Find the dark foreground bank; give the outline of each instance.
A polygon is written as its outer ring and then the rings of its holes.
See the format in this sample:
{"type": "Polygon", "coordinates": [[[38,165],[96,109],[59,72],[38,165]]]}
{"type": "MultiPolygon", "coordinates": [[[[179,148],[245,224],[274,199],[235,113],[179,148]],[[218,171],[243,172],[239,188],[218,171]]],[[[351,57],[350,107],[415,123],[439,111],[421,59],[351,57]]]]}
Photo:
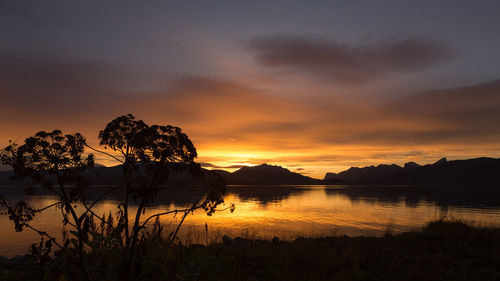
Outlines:
{"type": "MultiPolygon", "coordinates": [[[[294,242],[270,241],[253,241],[242,239],[225,239],[224,243],[207,246],[193,245],[189,247],[177,246],[166,253],[164,242],[160,239],[149,239],[144,245],[140,261],[137,265],[140,269],[136,280],[420,280],[500,280],[500,227],[477,227],[458,221],[434,221],[419,231],[381,237],[354,237],[298,238],[294,242]]],[[[61,276],[71,274],[63,257],[43,260],[41,265],[35,262],[32,257],[26,256],[13,259],[0,258],[0,280],[69,280],[61,276]]],[[[96,264],[92,266],[92,275],[95,280],[118,280],[121,269],[114,267],[112,260],[119,259],[119,253],[100,253],[107,256],[107,263],[103,263],[102,256],[95,258],[96,264]]]]}

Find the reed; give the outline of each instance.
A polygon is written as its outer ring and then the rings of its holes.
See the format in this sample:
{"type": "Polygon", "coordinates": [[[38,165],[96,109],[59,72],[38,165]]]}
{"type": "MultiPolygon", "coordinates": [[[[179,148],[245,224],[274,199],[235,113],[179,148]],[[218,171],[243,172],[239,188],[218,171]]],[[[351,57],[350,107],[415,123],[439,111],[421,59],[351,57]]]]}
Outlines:
{"type": "MultiPolygon", "coordinates": [[[[168,230],[160,231],[146,230],[140,244],[137,280],[420,280],[500,280],[500,228],[496,226],[484,226],[457,219],[441,219],[427,223],[424,227],[414,231],[380,237],[353,237],[343,236],[312,238],[298,238],[293,241],[267,240],[252,239],[251,233],[247,238],[234,238],[221,243],[221,233],[213,233],[207,246],[197,242],[207,241],[202,232],[193,232],[193,236],[185,241],[178,241],[172,250],[168,252],[168,237],[163,236],[168,230]]],[[[60,256],[43,265],[37,265],[33,260],[16,263],[0,259],[0,280],[57,280],[64,257],[60,256]]],[[[110,262],[103,267],[91,267],[92,273],[104,277],[100,280],[113,280],[113,260],[120,261],[120,253],[111,251],[105,254],[110,262]]]]}

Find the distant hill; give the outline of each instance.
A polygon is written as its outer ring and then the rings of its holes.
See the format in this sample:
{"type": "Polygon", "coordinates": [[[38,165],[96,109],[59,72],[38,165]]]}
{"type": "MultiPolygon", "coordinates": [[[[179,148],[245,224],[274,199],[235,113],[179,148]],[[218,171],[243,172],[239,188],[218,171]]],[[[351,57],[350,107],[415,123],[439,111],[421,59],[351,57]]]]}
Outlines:
{"type": "Polygon", "coordinates": [[[348,181],[353,184],[420,184],[443,183],[477,183],[500,182],[500,159],[483,157],[473,159],[448,161],[445,157],[435,163],[421,166],[413,162],[406,163],[403,168],[397,165],[386,165],[372,166],[361,168],[351,168],[345,171],[338,173],[326,173],[325,180],[339,179],[348,181]]]}
{"type": "MultiPolygon", "coordinates": [[[[323,180],[316,179],[292,172],[285,168],[278,166],[263,164],[257,166],[247,167],[243,167],[232,173],[224,171],[217,171],[224,179],[227,184],[234,185],[284,185],[288,184],[301,185],[305,185],[324,184],[323,180]]],[[[342,180],[334,180],[338,182],[345,182],[342,180]]]]}
{"type": "Polygon", "coordinates": [[[404,169],[398,165],[392,164],[394,165],[384,165],[364,167],[365,168],[352,167],[345,171],[338,173],[326,173],[324,180],[330,180],[337,179],[344,180],[351,183],[368,183],[375,182],[383,178],[396,173],[404,169]]]}

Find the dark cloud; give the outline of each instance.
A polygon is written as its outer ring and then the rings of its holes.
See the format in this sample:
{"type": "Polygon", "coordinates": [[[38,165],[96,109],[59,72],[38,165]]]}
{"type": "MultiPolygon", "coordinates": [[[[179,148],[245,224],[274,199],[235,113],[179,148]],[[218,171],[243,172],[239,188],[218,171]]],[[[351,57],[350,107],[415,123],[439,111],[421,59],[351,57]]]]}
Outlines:
{"type": "Polygon", "coordinates": [[[476,121],[497,122],[500,115],[499,109],[500,107],[500,78],[492,81],[462,87],[432,90],[427,91],[417,94],[399,98],[388,104],[389,107],[404,115],[416,117],[429,117],[441,120],[449,120],[465,122],[476,121]]]}
{"type": "Polygon", "coordinates": [[[226,166],[216,165],[211,163],[203,162],[204,163],[199,163],[202,167],[206,168],[221,169],[237,169],[245,167],[248,167],[248,165],[230,165],[226,166]]]}
{"type": "Polygon", "coordinates": [[[6,131],[16,131],[16,133],[11,132],[9,138],[14,138],[34,131],[58,128],[67,131],[77,130],[83,133],[89,132],[95,134],[92,130],[85,129],[102,122],[119,114],[123,114],[131,111],[123,111],[123,104],[128,98],[120,88],[125,89],[125,82],[116,81],[116,68],[112,68],[108,65],[100,62],[65,59],[49,55],[16,52],[15,57],[0,56],[0,96],[2,100],[2,109],[0,113],[0,125],[6,131]]]}
{"type": "Polygon", "coordinates": [[[207,168],[212,168],[216,166],[210,163],[199,163],[202,167],[207,168]]]}
{"type": "Polygon", "coordinates": [[[286,36],[265,36],[255,38],[248,43],[249,48],[254,52],[258,62],[264,66],[274,68],[290,69],[298,72],[310,74],[339,82],[352,82],[369,81],[390,73],[409,72],[418,71],[432,66],[440,62],[448,60],[453,56],[453,52],[442,43],[424,36],[400,38],[389,40],[383,40],[362,45],[352,45],[338,41],[324,39],[286,36]]]}
{"type": "Polygon", "coordinates": [[[395,159],[399,158],[416,157],[422,157],[426,155],[426,153],[422,151],[406,151],[408,152],[394,153],[377,153],[372,156],[372,158],[377,159],[395,159]]]}
{"type": "Polygon", "coordinates": [[[0,89],[3,95],[5,95],[4,102],[36,107],[38,105],[46,108],[47,106],[65,108],[75,104],[86,104],[90,101],[95,102],[100,98],[113,99],[112,94],[108,86],[112,71],[105,64],[88,61],[84,61],[66,60],[46,54],[27,54],[17,53],[11,57],[0,56],[0,89]]]}
{"type": "Polygon", "coordinates": [[[491,140],[500,134],[500,92],[500,79],[463,87],[436,90],[432,90],[398,99],[388,104],[381,110],[388,112],[389,116],[410,122],[425,124],[429,125],[415,132],[414,137],[417,139],[433,141],[445,140],[449,139],[460,141],[474,139],[491,140]]]}

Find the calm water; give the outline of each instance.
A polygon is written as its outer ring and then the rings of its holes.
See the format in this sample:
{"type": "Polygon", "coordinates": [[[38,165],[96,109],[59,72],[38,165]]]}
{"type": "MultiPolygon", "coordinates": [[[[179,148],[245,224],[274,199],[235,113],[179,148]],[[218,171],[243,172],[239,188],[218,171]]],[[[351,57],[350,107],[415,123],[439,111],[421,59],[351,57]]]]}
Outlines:
{"type": "MultiPolygon", "coordinates": [[[[352,236],[367,235],[382,235],[389,229],[394,232],[416,229],[430,220],[445,216],[464,219],[485,225],[500,225],[500,199],[498,188],[474,187],[457,189],[452,187],[354,186],[229,186],[222,209],[233,203],[236,207],[234,214],[227,211],[220,211],[209,217],[201,211],[189,215],[180,233],[181,240],[187,243],[201,243],[219,241],[223,235],[270,239],[275,236],[289,240],[302,236],[348,235],[352,236]],[[208,224],[208,234],[205,233],[205,224],[208,224]]],[[[26,253],[30,244],[39,242],[39,235],[29,230],[17,233],[6,215],[1,215],[0,220],[0,255],[9,256],[26,253]]],[[[37,208],[56,202],[56,197],[41,193],[26,197],[21,189],[13,187],[0,187],[0,194],[8,197],[11,201],[24,200],[37,208]]],[[[148,210],[149,214],[185,206],[186,190],[159,194],[158,201],[148,210]]],[[[52,209],[36,216],[34,225],[56,236],[60,236],[60,210],[52,209]]],[[[116,202],[109,200],[99,205],[97,213],[107,213],[116,211],[116,202]]],[[[172,216],[161,219],[168,226],[173,226],[178,218],[172,216]]]]}

